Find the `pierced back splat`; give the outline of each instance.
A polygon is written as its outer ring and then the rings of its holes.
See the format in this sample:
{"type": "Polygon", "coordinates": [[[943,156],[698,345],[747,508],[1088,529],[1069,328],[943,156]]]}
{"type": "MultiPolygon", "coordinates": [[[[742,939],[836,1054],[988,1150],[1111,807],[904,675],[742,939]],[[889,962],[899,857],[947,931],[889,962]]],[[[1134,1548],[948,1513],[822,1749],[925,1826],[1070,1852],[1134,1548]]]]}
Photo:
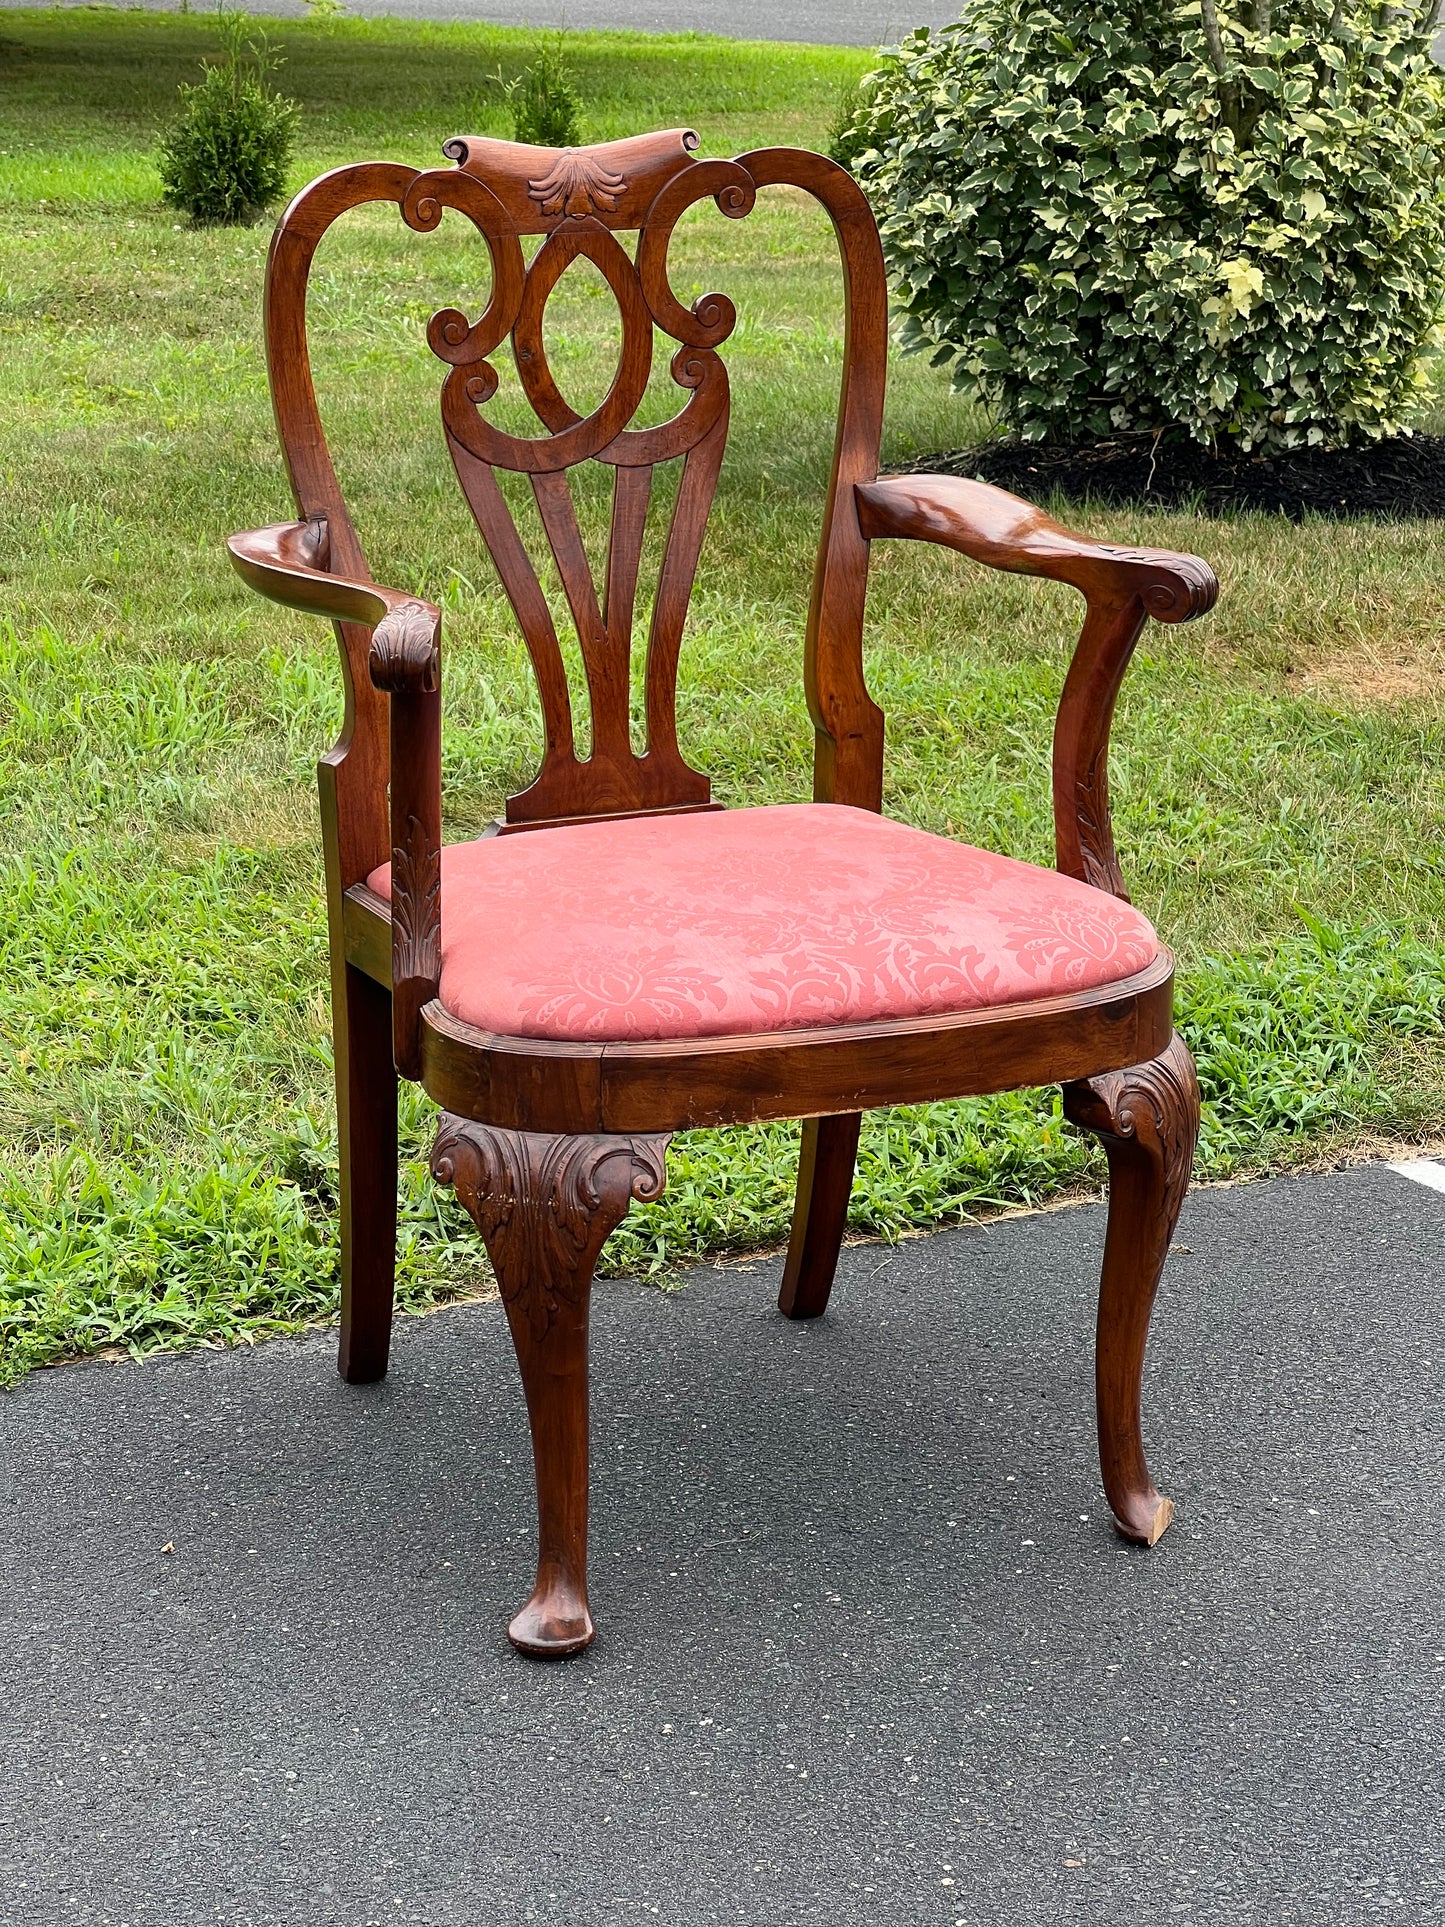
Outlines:
{"type": "MultiPolygon", "coordinates": [[[[493,270],[489,303],[475,322],[453,308],[436,313],[426,331],[431,350],[446,366],[440,405],[449,454],[532,657],[546,736],[536,780],[507,800],[504,829],[596,816],[711,807],[709,779],[682,759],[676,732],[676,686],[681,638],[728,432],[729,382],[718,348],[736,325],[733,303],[716,293],[682,306],[667,279],[670,238],[683,211],[707,197],[730,219],[749,214],[759,185],[787,182],[813,192],[832,216],[843,254],[848,335],[839,430],[805,654],[805,684],[818,735],[816,795],[878,807],[881,789],[882,721],[862,682],[861,632],[867,548],[858,532],[851,485],[875,476],[881,416],[886,312],[876,232],[856,184],[822,156],[768,149],[735,161],[695,159],[696,135],[678,131],[560,152],[468,137],[445,143],[455,168],[417,171],[381,165],[336,171],[298,197],[279,228],[268,285],[268,343],[272,356],[305,354],[304,283],[316,242],[339,211],[367,200],[393,199],[413,230],[434,231],[448,208],[466,215],[487,244],[493,270]],[[616,298],[623,334],[618,368],[607,394],[589,416],[579,416],[559,389],[542,343],[545,306],[563,274],[580,257],[592,262],[616,298]],[[590,755],[577,756],[570,693],[552,610],[497,479],[498,469],[527,475],[580,645],[593,724],[590,755]],[[653,602],[644,669],[645,751],[633,750],[630,727],[632,629],[654,467],[683,462],[653,602]],[[613,469],[611,521],[603,595],[598,597],[566,471],[590,459],[613,469]],[[545,433],[520,437],[501,430],[484,413],[499,384],[492,357],[509,341],[520,383],[545,433]],[[631,428],[652,372],[654,327],[677,342],[670,376],[688,398],[673,419],[653,428],[631,428]],[[618,229],[638,231],[635,261],[615,238],[618,229]],[[545,237],[528,265],[520,243],[531,234],[545,237]]],[[[360,559],[320,431],[309,374],[280,425],[302,514],[333,521],[332,554],[360,559]]],[[[341,635],[348,670],[358,668],[353,639],[341,635]]]]}

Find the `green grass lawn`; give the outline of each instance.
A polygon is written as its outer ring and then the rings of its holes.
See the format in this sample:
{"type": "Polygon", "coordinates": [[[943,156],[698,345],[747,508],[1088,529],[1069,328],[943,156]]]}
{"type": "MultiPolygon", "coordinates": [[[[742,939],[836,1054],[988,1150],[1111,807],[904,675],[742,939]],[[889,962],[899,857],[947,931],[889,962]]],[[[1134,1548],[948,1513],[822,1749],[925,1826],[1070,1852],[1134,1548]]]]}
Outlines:
{"type": "MultiPolygon", "coordinates": [[[[291,514],[264,386],[258,311],[268,230],[190,232],[158,203],[155,133],[213,33],[202,18],[88,11],[0,15],[0,786],[7,830],[0,848],[0,1373],[87,1350],[240,1338],[326,1316],[335,1305],[334,1144],[313,763],[338,728],[341,689],[329,630],[249,597],[223,559],[224,534],[291,514]]],[[[1198,1057],[1207,1103],[1199,1173],[1210,1178],[1445,1130],[1442,672],[1445,665],[1445,545],[1440,524],[1287,523],[1095,511],[1083,520],[1114,539],[1202,552],[1225,584],[1217,612],[1198,626],[1148,631],[1119,709],[1115,759],[1116,829],[1135,896],[1181,954],[1181,1023],[1198,1057]]],[[[798,199],[774,193],[742,224],[696,210],[673,249],[678,288],[726,287],[743,317],[728,348],[736,421],[684,657],[683,738],[726,802],[804,798],[812,743],[799,681],[800,643],[840,359],[837,277],[825,224],[798,199]]],[[[449,828],[474,832],[529,772],[538,733],[527,662],[445,464],[423,322],[440,305],[477,306],[479,246],[452,217],[430,238],[376,212],[330,238],[314,281],[313,340],[333,444],[378,578],[441,600],[449,614],[446,769],[449,828]]],[[[1048,735],[1079,608],[1070,591],[985,575],[941,553],[881,547],[875,565],[868,661],[889,722],[888,808],[908,821],[1049,861],[1048,735]]],[[[451,131],[506,132],[492,75],[526,56],[528,36],[496,29],[342,22],[276,23],[285,85],[305,109],[295,184],[340,161],[378,156],[431,165],[451,131]]],[[[841,88],[869,64],[864,52],[616,35],[574,39],[592,138],[691,123],[711,154],[779,140],[820,146],[841,88]]],[[[1025,1093],[871,1119],[854,1196],[855,1224],[884,1233],[1048,1196],[1098,1177],[1091,1151],[1060,1123],[1056,1093],[1025,1093]]],[[[641,1266],[781,1235],[791,1194],[793,1134],[783,1128],[678,1139],[663,1202],[632,1213],[607,1262],[641,1266]]],[[[470,1227],[423,1176],[430,1108],[412,1092],[405,1107],[403,1300],[417,1307],[476,1288],[482,1265],[470,1227]]],[[[964,442],[982,429],[927,366],[901,360],[892,372],[885,459],[964,442]]],[[[574,274],[551,308],[553,357],[578,398],[598,385],[616,336],[611,299],[574,274]]]]}

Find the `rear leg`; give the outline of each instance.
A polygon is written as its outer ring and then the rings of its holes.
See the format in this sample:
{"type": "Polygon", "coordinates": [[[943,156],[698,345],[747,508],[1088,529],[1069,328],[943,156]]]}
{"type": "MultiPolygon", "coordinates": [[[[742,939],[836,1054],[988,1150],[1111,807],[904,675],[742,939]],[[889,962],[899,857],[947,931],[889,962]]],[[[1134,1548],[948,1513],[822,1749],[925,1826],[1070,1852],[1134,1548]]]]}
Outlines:
{"type": "Polygon", "coordinates": [[[778,1302],[780,1311],[791,1319],[818,1317],[827,1307],[846,1224],[862,1116],[854,1112],[804,1121],[797,1187],[789,1248],[778,1302]]]}
{"type": "Polygon", "coordinates": [[[339,1154],[341,1313],[338,1370],[349,1383],[372,1383],[386,1374],[392,1321],[397,1213],[397,1079],[393,1063],[391,998],[388,990],[350,965],[344,965],[333,990],[333,1023],[339,1154]]]}

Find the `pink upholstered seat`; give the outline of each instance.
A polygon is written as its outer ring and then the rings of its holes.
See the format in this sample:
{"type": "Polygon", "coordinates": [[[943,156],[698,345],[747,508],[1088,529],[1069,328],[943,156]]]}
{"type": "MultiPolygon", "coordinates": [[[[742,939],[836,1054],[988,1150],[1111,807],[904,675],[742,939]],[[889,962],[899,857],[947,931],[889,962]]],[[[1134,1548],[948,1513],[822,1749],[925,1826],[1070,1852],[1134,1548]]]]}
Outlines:
{"type": "MultiPolygon", "coordinates": [[[[597,1041],[681,1038],[841,1024],[1013,1004],[1116,982],[1145,968],[1160,948],[1151,925],[1128,904],[1071,878],[837,805],[789,805],[545,829],[450,846],[443,851],[441,1003],[455,1016],[486,1030],[536,1038],[597,1041]]],[[[390,895],[389,864],[367,879],[375,892],[390,895]]]]}

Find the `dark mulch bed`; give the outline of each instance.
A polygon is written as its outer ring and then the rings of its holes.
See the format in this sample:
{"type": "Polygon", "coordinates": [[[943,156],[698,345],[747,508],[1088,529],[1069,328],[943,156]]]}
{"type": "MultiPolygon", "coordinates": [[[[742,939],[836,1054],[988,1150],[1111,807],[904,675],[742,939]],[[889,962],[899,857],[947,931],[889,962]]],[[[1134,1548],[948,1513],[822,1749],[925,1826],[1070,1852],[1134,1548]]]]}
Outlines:
{"type": "Polygon", "coordinates": [[[1245,511],[1277,512],[1298,521],[1306,515],[1389,519],[1445,517],[1445,436],[1420,434],[1344,450],[1306,449],[1279,455],[1218,457],[1196,443],[1166,444],[1146,435],[1078,445],[1027,444],[999,441],[923,457],[907,464],[905,472],[974,476],[1037,501],[1056,493],[1071,500],[1193,508],[1212,514],[1245,511]]]}

